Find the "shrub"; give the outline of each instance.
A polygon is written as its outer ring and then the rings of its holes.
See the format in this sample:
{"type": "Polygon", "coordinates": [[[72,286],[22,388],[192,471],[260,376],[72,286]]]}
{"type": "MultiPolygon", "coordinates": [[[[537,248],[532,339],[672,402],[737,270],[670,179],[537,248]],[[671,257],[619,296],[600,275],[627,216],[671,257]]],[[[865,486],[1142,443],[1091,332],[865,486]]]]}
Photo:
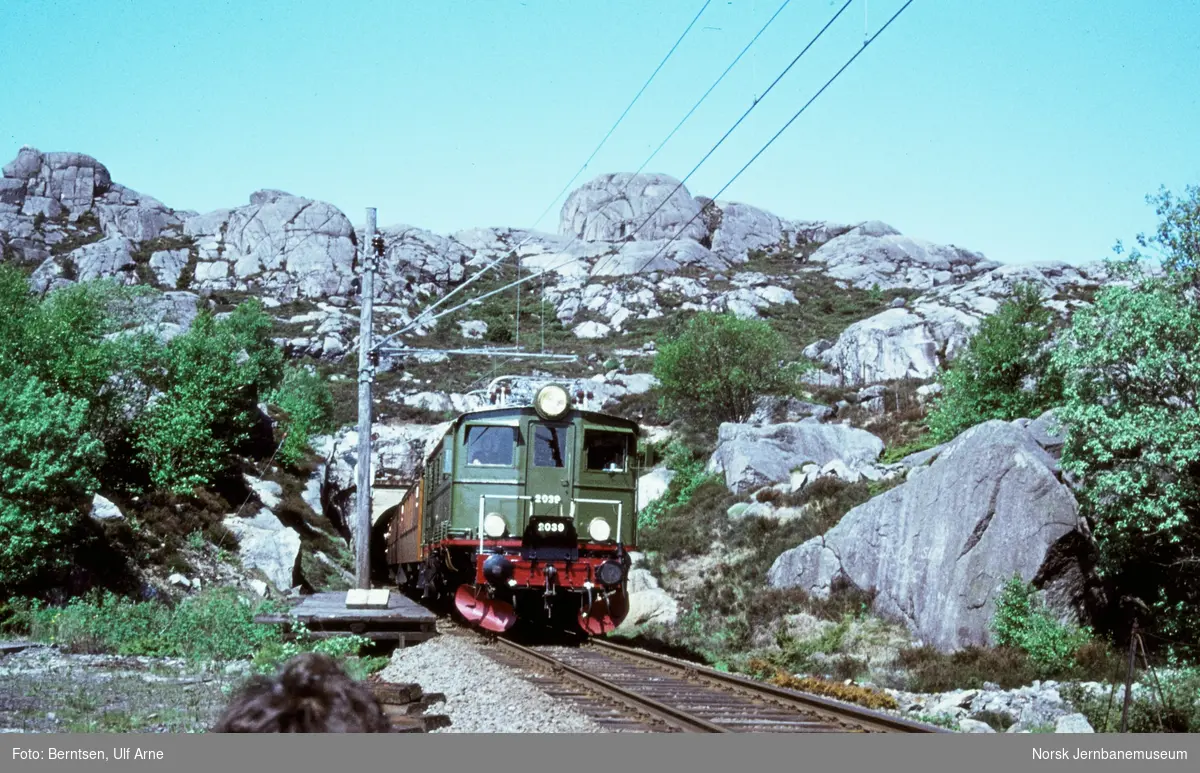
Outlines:
{"type": "MultiPolygon", "coordinates": [[[[797,677],[776,669],[769,681],[776,686],[827,697],[873,709],[898,709],[898,703],[894,698],[886,693],[857,685],[832,682],[812,677],[797,677]]],[[[751,669],[757,671],[770,668],[761,661],[751,661],[751,669]]]]}
{"type": "Polygon", "coordinates": [[[968,647],[953,653],[943,653],[931,646],[901,649],[895,663],[907,673],[900,686],[912,691],[931,693],[957,689],[981,689],[986,682],[998,683],[1002,689],[1011,689],[1030,684],[1036,677],[1027,655],[1020,650],[1010,647],[985,648],[968,647]]]}
{"type": "Polygon", "coordinates": [[[271,321],[257,302],[247,302],[220,321],[207,312],[201,312],[188,332],[170,340],[153,381],[162,392],[138,422],[136,442],[141,460],[148,466],[152,482],[158,486],[180,492],[205,483],[225,466],[228,454],[247,440],[255,419],[260,394],[276,386],[282,377],[282,355],[269,338],[271,321]]]}
{"type": "Polygon", "coordinates": [[[317,373],[302,367],[287,367],[280,386],[267,395],[267,400],[282,410],[285,416],[280,425],[285,435],[277,456],[282,463],[292,465],[299,463],[308,449],[309,438],[313,435],[331,429],[333,414],[333,397],[328,385],[317,373]]]}
{"type": "Polygon", "coordinates": [[[1053,312],[1043,304],[1040,291],[1035,284],[1019,284],[1013,288],[1013,296],[999,307],[996,313],[984,319],[964,351],[957,356],[941,377],[944,390],[940,398],[935,401],[927,421],[934,440],[941,442],[948,441],[967,428],[991,419],[1009,420],[1038,415],[1054,405],[1061,396],[1061,377],[1051,365],[1051,350],[1048,346],[1052,330],[1053,312]]]}
{"type": "Polygon", "coordinates": [[[1091,640],[1090,631],[1061,623],[1039,603],[1033,589],[1021,580],[1019,576],[1014,576],[1005,585],[996,603],[996,608],[992,623],[992,629],[998,645],[1016,648],[1027,653],[1034,668],[1045,676],[1070,672],[1075,666],[1075,652],[1091,640]]]}
{"type": "Polygon", "coordinates": [[[787,352],[783,339],[767,323],[757,320],[743,320],[734,316],[704,313],[692,318],[678,337],[659,343],[653,374],[660,380],[661,410],[664,416],[683,419],[697,428],[712,431],[720,422],[745,420],[754,411],[756,399],[765,394],[789,394],[794,392],[798,365],[781,366],[787,352]]]}
{"type": "Polygon", "coordinates": [[[48,570],[64,565],[71,531],[97,485],[94,473],[103,458],[102,445],[86,431],[86,403],[61,394],[49,394],[45,384],[22,369],[0,376],[0,588],[17,586],[48,570]]]}
{"type": "Polygon", "coordinates": [[[664,513],[669,509],[687,505],[698,488],[714,478],[705,474],[705,463],[694,456],[692,452],[679,442],[673,441],[668,445],[662,458],[663,466],[676,473],[663,496],[649,504],[639,512],[638,519],[639,528],[652,529],[658,525],[664,513]]]}

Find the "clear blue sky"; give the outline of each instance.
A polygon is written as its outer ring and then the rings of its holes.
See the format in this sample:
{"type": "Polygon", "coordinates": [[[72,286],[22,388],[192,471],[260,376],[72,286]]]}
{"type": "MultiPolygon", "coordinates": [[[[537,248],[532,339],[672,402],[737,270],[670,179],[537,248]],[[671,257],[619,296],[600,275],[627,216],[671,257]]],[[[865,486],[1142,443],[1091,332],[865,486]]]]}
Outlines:
{"type": "MultiPolygon", "coordinates": [[[[203,211],[243,204],[254,189],[272,187],[332,202],[361,224],[366,206],[377,206],[381,224],[405,222],[444,233],[475,226],[529,227],[585,159],[701,6],[703,0],[484,0],[296,2],[220,2],[4,0],[0,7],[6,73],[0,80],[0,154],[7,162],[22,145],[90,153],[109,167],[115,180],[179,208],[203,211]]],[[[976,249],[1004,262],[1102,259],[1114,242],[1155,225],[1144,194],[1200,181],[1200,8],[1195,0],[918,0],[724,195],[789,217],[849,221],[880,218],[909,234],[976,249]]],[[[783,0],[715,0],[584,175],[635,169],[783,0]]],[[[794,0],[649,168],[682,178],[842,3],[828,0],[794,0]]],[[[693,194],[713,194],[841,64],[904,0],[858,0],[687,184],[693,194]]],[[[539,228],[557,230],[558,205],[539,228]]]]}

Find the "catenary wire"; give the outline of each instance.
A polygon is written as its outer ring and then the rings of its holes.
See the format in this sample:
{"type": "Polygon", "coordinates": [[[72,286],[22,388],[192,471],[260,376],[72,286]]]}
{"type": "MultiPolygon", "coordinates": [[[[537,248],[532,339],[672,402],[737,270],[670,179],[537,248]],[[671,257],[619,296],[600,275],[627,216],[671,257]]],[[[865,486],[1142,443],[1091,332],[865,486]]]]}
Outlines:
{"type": "MultiPolygon", "coordinates": [[[[767,94],[840,16],[854,0],[847,0],[809,43],[774,80],[763,93],[714,146],[706,155],[676,187],[642,222],[628,238],[640,232],[666,202],[674,195],[705,161],[763,100],[767,94]]],[[[572,257],[529,276],[525,279],[521,279],[459,304],[434,316],[430,317],[428,321],[433,321],[517,286],[528,279],[544,276],[545,273],[556,271],[579,260],[582,256],[572,257]]],[[[420,324],[420,319],[442,303],[440,302],[419,315],[406,325],[377,344],[377,348],[420,324]]],[[[604,258],[593,267],[592,273],[596,274],[606,261],[619,256],[629,242],[628,241],[620,247],[615,255],[604,258]]],[[[565,251],[580,238],[577,234],[563,249],[565,251]]],[[[493,261],[493,265],[506,257],[493,261]]],[[[669,245],[678,234],[667,243],[669,245]]],[[[448,299],[449,294],[441,300],[448,299]]],[[[462,284],[456,290],[462,289],[462,284]]]]}
{"type": "Polygon", "coordinates": [[[581,167],[551,201],[528,230],[526,237],[508,253],[494,260],[479,270],[476,274],[415,316],[404,328],[386,337],[372,348],[378,347],[420,323],[422,319],[509,257],[509,254],[516,254],[534,235],[536,227],[555,204],[583,172],[603,147],[644,93],[654,79],[674,53],[713,0],[706,0],[680,36],[637,93],[581,167]]]}
{"type": "MultiPolygon", "coordinates": [[[[908,0],[874,35],[866,40],[863,44],[847,61],[787,123],[713,196],[714,201],[719,196],[800,116],[849,66],[876,39],[905,11],[914,0],[908,0]]],[[[477,303],[491,296],[510,289],[521,282],[514,282],[458,305],[437,315],[431,319],[436,319],[477,303]]],[[[630,275],[635,275],[641,272],[687,229],[705,209],[701,209],[646,262],[630,275]]],[[[527,277],[524,281],[558,270],[580,259],[570,258],[527,277]]],[[[849,2],[838,11],[844,11],[849,2]]],[[[648,217],[639,229],[649,221],[648,217]]]]}

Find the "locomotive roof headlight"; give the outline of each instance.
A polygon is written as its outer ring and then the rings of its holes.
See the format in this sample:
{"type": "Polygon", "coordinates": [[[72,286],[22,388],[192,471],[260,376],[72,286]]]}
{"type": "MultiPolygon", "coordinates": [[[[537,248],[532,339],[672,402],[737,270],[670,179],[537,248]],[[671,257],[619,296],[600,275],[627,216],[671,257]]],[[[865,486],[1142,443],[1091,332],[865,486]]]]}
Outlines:
{"type": "Polygon", "coordinates": [[[588,524],[588,535],[595,541],[602,542],[608,540],[611,534],[611,528],[607,521],[602,518],[595,518],[588,524]]]}
{"type": "Polygon", "coordinates": [[[543,419],[556,419],[564,415],[570,407],[570,397],[566,389],[556,384],[550,384],[539,390],[534,401],[536,410],[543,419]]]}
{"type": "Polygon", "coordinates": [[[483,530],[487,536],[494,539],[503,536],[507,528],[507,524],[503,517],[497,513],[490,513],[485,516],[483,524],[483,530]]]}

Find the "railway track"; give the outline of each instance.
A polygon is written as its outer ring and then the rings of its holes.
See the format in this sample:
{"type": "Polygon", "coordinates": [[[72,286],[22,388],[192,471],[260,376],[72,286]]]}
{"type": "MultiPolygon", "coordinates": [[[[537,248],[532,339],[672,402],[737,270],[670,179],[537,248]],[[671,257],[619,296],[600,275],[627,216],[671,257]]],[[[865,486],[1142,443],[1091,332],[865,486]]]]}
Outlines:
{"type": "Polygon", "coordinates": [[[528,647],[501,637],[485,650],[493,660],[534,673],[532,681],[550,694],[575,704],[598,724],[614,732],[696,732],[707,733],[744,732],[796,733],[831,732],[946,732],[942,729],[818,696],[788,690],[675,659],[595,639],[578,646],[548,646],[528,647]]]}

